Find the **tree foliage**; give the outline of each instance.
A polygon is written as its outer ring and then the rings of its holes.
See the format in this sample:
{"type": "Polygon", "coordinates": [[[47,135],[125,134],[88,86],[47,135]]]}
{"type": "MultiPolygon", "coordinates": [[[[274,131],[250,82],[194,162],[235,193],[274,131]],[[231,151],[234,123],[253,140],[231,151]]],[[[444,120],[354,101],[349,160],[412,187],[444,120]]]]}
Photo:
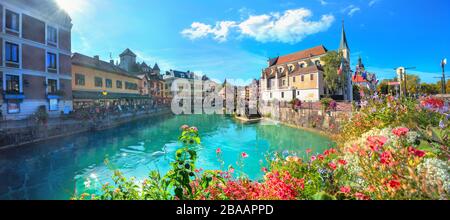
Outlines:
{"type": "Polygon", "coordinates": [[[338,70],[341,64],[342,58],[342,54],[339,53],[335,51],[329,51],[326,55],[321,58],[321,61],[325,63],[324,67],[324,79],[327,89],[333,94],[335,94],[340,87],[344,84],[345,80],[345,74],[339,75],[338,74],[338,70]]]}

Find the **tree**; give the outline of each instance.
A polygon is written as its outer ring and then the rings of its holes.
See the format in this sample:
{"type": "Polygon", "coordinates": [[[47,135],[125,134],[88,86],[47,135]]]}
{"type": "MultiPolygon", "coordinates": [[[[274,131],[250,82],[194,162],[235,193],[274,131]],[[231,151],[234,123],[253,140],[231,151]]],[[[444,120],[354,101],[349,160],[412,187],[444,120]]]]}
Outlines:
{"type": "Polygon", "coordinates": [[[419,91],[421,83],[421,80],[419,76],[418,75],[408,74],[407,77],[407,88],[408,94],[417,94],[419,91]]]}
{"type": "MultiPolygon", "coordinates": [[[[437,85],[438,93],[443,93],[441,92],[442,90],[442,80],[441,80],[437,82],[437,85]]],[[[450,91],[450,80],[446,80],[446,90],[448,94],[450,91]]]]}
{"type": "Polygon", "coordinates": [[[431,95],[437,94],[441,92],[440,91],[437,84],[429,83],[422,83],[420,87],[420,92],[424,94],[431,95]]]}
{"type": "Polygon", "coordinates": [[[327,89],[333,94],[335,94],[340,87],[342,86],[345,81],[345,75],[347,74],[338,75],[338,70],[341,64],[342,60],[342,54],[339,53],[335,51],[331,51],[321,58],[321,61],[325,63],[324,68],[324,79],[327,89]]]}

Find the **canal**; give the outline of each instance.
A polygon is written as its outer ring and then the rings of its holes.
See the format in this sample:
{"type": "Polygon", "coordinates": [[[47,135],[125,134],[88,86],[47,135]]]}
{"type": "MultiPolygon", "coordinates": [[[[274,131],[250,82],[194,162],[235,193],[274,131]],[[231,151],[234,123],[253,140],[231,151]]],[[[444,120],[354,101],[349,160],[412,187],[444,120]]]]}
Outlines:
{"type": "Polygon", "coordinates": [[[43,199],[60,200],[69,199],[77,192],[83,192],[96,193],[103,183],[110,182],[113,170],[117,169],[121,171],[128,177],[136,177],[138,181],[144,179],[148,174],[150,170],[158,170],[163,174],[168,170],[175,151],[180,145],[177,140],[180,133],[180,126],[186,124],[198,127],[203,143],[198,148],[199,157],[197,163],[197,167],[205,169],[225,169],[230,165],[236,168],[236,162],[243,151],[249,155],[245,160],[245,165],[242,171],[252,179],[258,179],[262,177],[262,167],[266,166],[269,153],[289,151],[300,156],[304,156],[305,149],[310,148],[315,152],[319,152],[333,145],[332,141],[321,135],[266,121],[254,124],[242,124],[229,117],[214,115],[186,115],[184,116],[167,116],[142,120],[126,124],[114,129],[96,132],[90,132],[20,147],[0,151],[0,199],[43,199]],[[221,148],[224,164],[219,163],[216,153],[216,148],[221,148]],[[105,158],[109,161],[108,165],[104,164],[105,158]]]}

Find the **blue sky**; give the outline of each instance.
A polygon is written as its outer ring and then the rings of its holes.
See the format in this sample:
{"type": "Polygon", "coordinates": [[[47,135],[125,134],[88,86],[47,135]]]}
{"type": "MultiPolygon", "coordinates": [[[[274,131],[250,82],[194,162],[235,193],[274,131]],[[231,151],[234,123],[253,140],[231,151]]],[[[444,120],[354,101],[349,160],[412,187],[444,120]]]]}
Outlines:
{"type": "Polygon", "coordinates": [[[424,82],[438,81],[433,77],[441,77],[440,60],[445,57],[450,58],[450,0],[353,0],[349,1],[329,0],[248,0],[244,1],[232,0],[223,1],[205,0],[76,0],[58,0],[71,15],[73,20],[73,52],[79,52],[90,56],[99,55],[104,60],[109,60],[110,52],[115,60],[124,49],[129,48],[136,52],[140,61],[144,61],[153,65],[156,61],[163,70],[173,69],[194,71],[218,80],[226,78],[248,80],[259,77],[262,69],[267,66],[267,58],[294,52],[322,44],[330,50],[337,49],[340,40],[341,20],[345,19],[346,30],[350,48],[352,52],[352,68],[360,55],[369,71],[377,73],[380,78],[391,78],[395,76],[394,68],[400,66],[414,66],[418,69],[409,73],[419,74],[424,82]]]}

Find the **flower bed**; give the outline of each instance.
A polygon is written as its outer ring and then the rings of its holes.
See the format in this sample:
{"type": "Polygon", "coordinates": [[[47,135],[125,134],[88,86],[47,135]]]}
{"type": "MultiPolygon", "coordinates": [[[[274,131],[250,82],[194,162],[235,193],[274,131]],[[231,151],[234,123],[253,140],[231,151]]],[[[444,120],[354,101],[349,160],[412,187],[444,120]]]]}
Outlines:
{"type": "MultiPolygon", "coordinates": [[[[185,146],[176,152],[175,160],[172,164],[172,169],[164,177],[154,171],[141,183],[136,183],[133,179],[128,180],[116,171],[114,178],[115,184],[103,186],[103,194],[99,196],[83,194],[79,199],[170,199],[219,200],[314,200],[328,199],[357,200],[371,200],[448,199],[450,195],[449,158],[449,118],[448,105],[440,100],[429,97],[423,99],[418,102],[410,100],[400,100],[388,96],[371,100],[345,125],[337,149],[329,149],[320,154],[311,155],[311,150],[306,150],[307,159],[303,160],[295,155],[283,154],[275,154],[268,158],[270,166],[260,168],[266,173],[262,181],[251,181],[231,166],[226,170],[204,171],[195,167],[197,155],[191,146],[201,143],[198,131],[195,127],[183,126],[180,140],[185,146]]],[[[249,155],[243,151],[237,165],[242,166],[249,155]]],[[[215,151],[220,161],[222,152],[220,148],[215,151]]]]}

